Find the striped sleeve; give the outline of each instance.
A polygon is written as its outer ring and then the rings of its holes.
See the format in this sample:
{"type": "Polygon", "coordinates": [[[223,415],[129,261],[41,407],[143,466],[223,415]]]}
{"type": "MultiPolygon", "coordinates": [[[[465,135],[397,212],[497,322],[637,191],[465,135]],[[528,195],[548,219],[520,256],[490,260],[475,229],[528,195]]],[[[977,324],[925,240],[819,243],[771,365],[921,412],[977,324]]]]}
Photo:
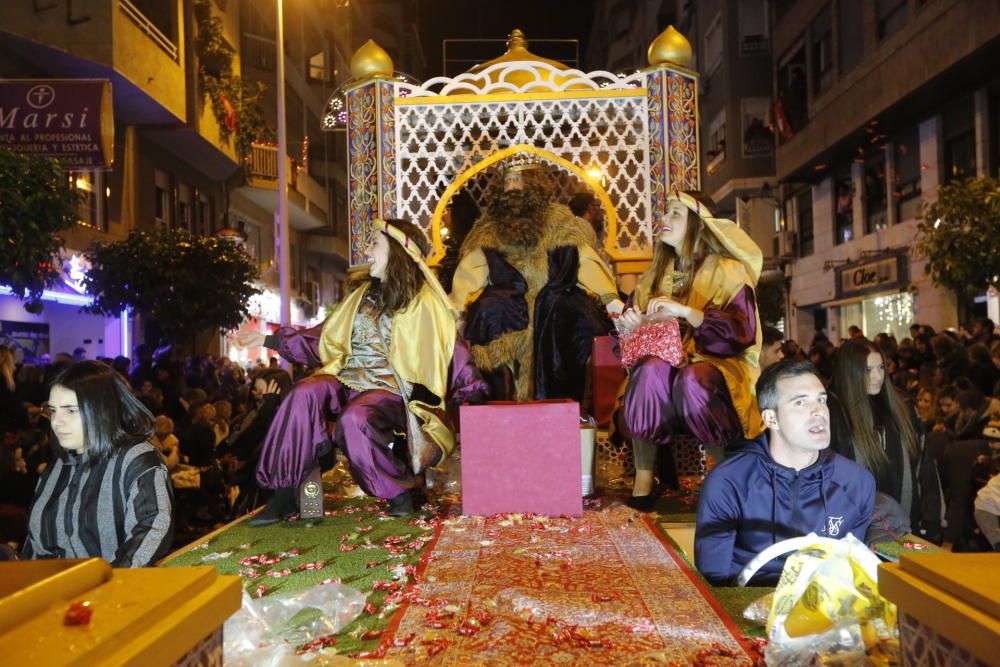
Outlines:
{"type": "Polygon", "coordinates": [[[112,567],[144,567],[152,565],[169,551],[173,532],[172,513],[172,485],[162,459],[152,446],[146,445],[129,461],[123,478],[127,488],[123,488],[124,514],[123,530],[124,536],[116,551],[112,567]]]}

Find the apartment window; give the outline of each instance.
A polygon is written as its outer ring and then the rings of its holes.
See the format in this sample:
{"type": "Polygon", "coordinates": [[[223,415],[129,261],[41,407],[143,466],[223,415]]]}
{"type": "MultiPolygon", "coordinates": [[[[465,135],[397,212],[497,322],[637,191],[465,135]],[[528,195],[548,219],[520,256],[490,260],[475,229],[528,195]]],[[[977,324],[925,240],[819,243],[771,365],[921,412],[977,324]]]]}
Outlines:
{"type": "Polygon", "coordinates": [[[796,195],[796,203],[798,219],[799,242],[800,256],[807,256],[815,253],[815,249],[813,215],[812,188],[808,187],[796,195]]]}
{"type": "Polygon", "coordinates": [[[865,218],[865,233],[871,233],[883,229],[887,226],[886,156],[882,149],[876,149],[865,161],[864,184],[865,218]]]}
{"type": "Polygon", "coordinates": [[[240,222],[240,226],[245,236],[244,249],[250,258],[251,257],[258,266],[262,263],[261,252],[262,248],[261,241],[261,226],[251,223],[240,222]]]}
{"type": "Polygon", "coordinates": [[[108,225],[108,212],[110,196],[110,188],[107,184],[108,180],[106,172],[94,170],[69,171],[68,176],[71,187],[77,192],[79,198],[77,204],[77,224],[102,231],[107,231],[108,225]]]}
{"type": "Polygon", "coordinates": [[[767,0],[742,0],[738,5],[740,55],[749,55],[766,54],[769,49],[769,39],[767,13],[767,0]]]}
{"type": "Polygon", "coordinates": [[[197,232],[202,235],[208,236],[213,234],[215,230],[214,211],[214,204],[210,196],[199,192],[197,204],[198,209],[196,225],[197,225],[197,232]]]}
{"type": "Polygon", "coordinates": [[[313,81],[325,82],[330,81],[327,64],[328,60],[328,55],[325,49],[320,51],[309,57],[308,62],[308,78],[313,81]]]}
{"type": "Polygon", "coordinates": [[[715,117],[709,125],[708,130],[708,134],[705,141],[706,149],[705,157],[707,158],[708,162],[706,169],[709,174],[713,173],[726,159],[726,112],[724,108],[715,117]]]}
{"type": "Polygon", "coordinates": [[[844,162],[835,169],[833,178],[834,192],[834,225],[835,229],[834,244],[838,245],[853,240],[853,216],[854,190],[852,168],[852,162],[844,162]]]}
{"type": "Polygon", "coordinates": [[[818,95],[828,90],[832,86],[834,79],[833,54],[833,25],[831,4],[827,4],[816,16],[811,23],[810,30],[812,65],[812,74],[813,96],[818,95]]]}
{"type": "Polygon", "coordinates": [[[786,142],[796,132],[803,128],[808,121],[806,61],[806,57],[804,44],[800,43],[779,60],[777,83],[777,95],[781,117],[776,114],[775,119],[779,126],[779,135],[786,142]],[[783,129],[782,124],[787,124],[787,130],[783,129]]]}
{"type": "Polygon", "coordinates": [[[173,42],[177,42],[176,2],[172,0],[130,0],[131,4],[154,26],[166,37],[173,42]]]}
{"type": "Polygon", "coordinates": [[[241,12],[241,51],[240,56],[243,63],[267,71],[274,71],[276,67],[276,37],[274,25],[270,20],[266,20],[261,11],[255,3],[246,3],[241,12]]]}
{"type": "Polygon", "coordinates": [[[897,223],[915,218],[921,199],[920,176],[919,128],[915,125],[901,131],[894,137],[892,146],[894,159],[893,187],[894,191],[897,223]]]}
{"type": "Polygon", "coordinates": [[[839,0],[836,4],[837,12],[837,39],[839,72],[841,76],[852,69],[862,58],[864,40],[860,37],[863,33],[863,0],[839,0]]]}
{"type": "Polygon", "coordinates": [[[163,226],[170,227],[173,222],[172,216],[170,175],[160,170],[155,170],[154,181],[154,211],[156,224],[163,226]]]}
{"type": "Polygon", "coordinates": [[[773,154],[774,146],[773,125],[771,121],[771,101],[768,97],[741,98],[742,138],[742,154],[744,158],[769,156],[773,154]]]}
{"type": "Polygon", "coordinates": [[[712,21],[703,39],[704,47],[706,68],[704,75],[709,76],[721,65],[723,57],[723,36],[722,15],[720,11],[712,21]]]}
{"type": "Polygon", "coordinates": [[[190,185],[183,184],[178,185],[177,212],[177,223],[178,227],[190,232],[196,232],[193,223],[193,191],[190,185]]]}
{"type": "Polygon", "coordinates": [[[956,180],[960,180],[976,176],[974,108],[972,97],[968,96],[944,112],[942,119],[943,153],[944,162],[943,181],[947,183],[956,180]]]}
{"type": "Polygon", "coordinates": [[[903,25],[907,19],[908,13],[908,4],[907,0],[876,0],[877,38],[881,40],[897,31],[903,25]]]}

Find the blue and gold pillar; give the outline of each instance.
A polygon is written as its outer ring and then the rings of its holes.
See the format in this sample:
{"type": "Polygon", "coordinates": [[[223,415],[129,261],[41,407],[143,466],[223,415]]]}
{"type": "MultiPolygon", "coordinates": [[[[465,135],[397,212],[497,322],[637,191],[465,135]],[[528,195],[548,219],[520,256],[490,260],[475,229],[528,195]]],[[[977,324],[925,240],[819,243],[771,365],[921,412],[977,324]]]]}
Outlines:
{"type": "Polygon", "coordinates": [[[698,87],[698,73],[689,69],[693,54],[691,45],[683,35],[670,26],[650,44],[647,54],[650,67],[646,70],[645,83],[648,99],[649,161],[651,188],[651,224],[655,223],[666,211],[666,195],[673,190],[700,190],[698,87]]]}
{"type": "Polygon", "coordinates": [[[350,66],[352,78],[357,82],[346,89],[348,170],[349,262],[352,269],[365,264],[363,252],[368,242],[372,219],[395,217],[396,207],[396,162],[394,97],[395,90],[392,78],[393,64],[388,54],[370,39],[353,54],[350,66]]]}

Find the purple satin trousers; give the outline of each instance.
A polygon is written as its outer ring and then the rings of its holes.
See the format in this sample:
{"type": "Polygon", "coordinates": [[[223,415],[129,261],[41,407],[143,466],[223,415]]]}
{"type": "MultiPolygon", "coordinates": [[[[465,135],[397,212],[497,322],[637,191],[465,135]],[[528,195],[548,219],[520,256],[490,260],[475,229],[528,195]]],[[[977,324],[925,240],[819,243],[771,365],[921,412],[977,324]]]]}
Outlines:
{"type": "Polygon", "coordinates": [[[335,418],[336,426],[333,441],[348,456],[351,475],[366,494],[384,498],[393,498],[414,486],[414,477],[406,462],[405,439],[395,435],[406,431],[405,408],[401,397],[389,392],[376,390],[357,393],[331,375],[314,375],[299,382],[283,400],[263,443],[257,473],[258,483],[265,488],[298,487],[310,470],[317,465],[320,451],[331,444],[327,427],[328,421],[335,418]],[[403,448],[398,459],[393,453],[392,445],[403,448]]]}
{"type": "Polygon", "coordinates": [[[723,447],[743,437],[742,426],[724,378],[720,371],[707,362],[700,362],[677,369],[658,357],[649,356],[639,361],[632,369],[626,389],[621,423],[625,437],[642,439],[658,445],[667,444],[675,433],[689,432],[706,447],[723,447]]]}

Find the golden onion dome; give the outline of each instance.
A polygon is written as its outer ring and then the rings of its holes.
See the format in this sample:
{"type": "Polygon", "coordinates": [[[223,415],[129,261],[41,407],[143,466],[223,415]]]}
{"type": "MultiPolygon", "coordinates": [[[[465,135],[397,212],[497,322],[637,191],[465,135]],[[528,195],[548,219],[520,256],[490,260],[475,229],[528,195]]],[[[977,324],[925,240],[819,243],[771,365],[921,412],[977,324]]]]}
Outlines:
{"type": "Polygon", "coordinates": [[[350,71],[353,78],[359,80],[378,76],[385,77],[392,76],[394,66],[391,58],[388,53],[370,39],[351,56],[350,71]]]}
{"type": "Polygon", "coordinates": [[[650,45],[647,52],[648,63],[653,66],[667,64],[678,65],[685,68],[690,66],[693,58],[693,51],[690,42],[670,24],[650,45]]]}
{"type": "MultiPolygon", "coordinates": [[[[566,71],[571,68],[562,63],[536,55],[528,50],[528,43],[523,32],[519,29],[515,29],[510,33],[507,43],[507,51],[499,57],[471,68],[466,74],[476,74],[494,65],[505,63],[523,62],[534,63],[543,63],[551,66],[560,71],[566,71]]],[[[550,90],[546,82],[558,86],[567,81],[570,77],[561,76],[546,70],[541,70],[536,74],[526,71],[517,71],[507,72],[502,80],[519,88],[525,87],[522,92],[550,90]],[[532,83],[536,85],[527,85],[532,83]]],[[[501,71],[496,71],[489,74],[491,83],[501,82],[501,71]]],[[[587,85],[575,84],[568,87],[568,89],[576,89],[587,88],[587,85]]],[[[460,89],[451,91],[451,94],[460,94],[474,91],[460,89]]]]}

